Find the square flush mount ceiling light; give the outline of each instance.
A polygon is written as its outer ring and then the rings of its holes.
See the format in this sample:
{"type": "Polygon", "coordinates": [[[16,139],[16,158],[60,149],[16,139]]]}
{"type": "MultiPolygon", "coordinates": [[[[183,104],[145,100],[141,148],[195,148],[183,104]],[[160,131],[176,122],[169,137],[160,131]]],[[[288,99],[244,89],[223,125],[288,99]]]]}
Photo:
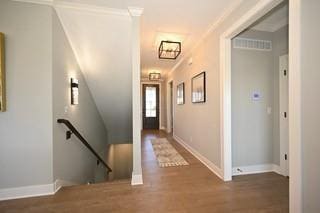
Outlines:
{"type": "Polygon", "coordinates": [[[156,81],[161,79],[161,74],[159,73],[149,73],[149,80],[152,81],[156,81]]]}
{"type": "Polygon", "coordinates": [[[180,55],[181,51],[181,42],[167,41],[161,41],[159,48],[158,55],[160,60],[161,59],[170,59],[175,60],[180,55]]]}

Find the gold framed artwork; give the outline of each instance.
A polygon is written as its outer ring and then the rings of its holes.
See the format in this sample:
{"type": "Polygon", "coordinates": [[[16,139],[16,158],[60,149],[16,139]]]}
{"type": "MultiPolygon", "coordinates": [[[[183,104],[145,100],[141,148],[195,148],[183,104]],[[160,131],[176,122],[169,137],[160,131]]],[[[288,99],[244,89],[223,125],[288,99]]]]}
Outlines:
{"type": "Polygon", "coordinates": [[[4,34],[0,32],[0,112],[4,112],[6,109],[6,99],[5,82],[5,45],[4,34]]]}

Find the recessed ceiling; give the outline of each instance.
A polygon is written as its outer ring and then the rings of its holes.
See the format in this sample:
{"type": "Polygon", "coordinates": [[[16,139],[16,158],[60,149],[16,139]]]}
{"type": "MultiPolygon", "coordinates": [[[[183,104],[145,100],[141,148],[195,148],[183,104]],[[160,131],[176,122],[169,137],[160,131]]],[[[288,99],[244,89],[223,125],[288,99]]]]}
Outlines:
{"type": "Polygon", "coordinates": [[[240,0],[203,0],[199,1],[191,0],[69,0],[68,2],[82,3],[91,4],[113,8],[126,9],[129,7],[139,7],[144,8],[144,10],[141,22],[141,56],[142,76],[146,78],[150,70],[156,70],[162,73],[164,77],[168,71],[172,69],[182,56],[183,57],[193,47],[206,31],[210,25],[214,23],[225,11],[236,4],[242,1],[240,0]],[[177,60],[162,60],[158,59],[158,48],[155,44],[158,38],[165,34],[174,37],[182,39],[182,52],[177,60]]]}

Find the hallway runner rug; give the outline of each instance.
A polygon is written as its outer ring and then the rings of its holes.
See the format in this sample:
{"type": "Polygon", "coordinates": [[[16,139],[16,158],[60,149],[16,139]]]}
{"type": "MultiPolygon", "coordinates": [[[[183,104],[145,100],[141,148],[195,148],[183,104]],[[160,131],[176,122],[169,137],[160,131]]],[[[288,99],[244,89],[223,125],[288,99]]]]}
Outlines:
{"type": "Polygon", "coordinates": [[[156,155],[159,166],[162,167],[180,166],[189,165],[189,164],[176,150],[169,142],[166,138],[157,138],[159,139],[154,139],[151,141],[155,155],[156,155]]]}

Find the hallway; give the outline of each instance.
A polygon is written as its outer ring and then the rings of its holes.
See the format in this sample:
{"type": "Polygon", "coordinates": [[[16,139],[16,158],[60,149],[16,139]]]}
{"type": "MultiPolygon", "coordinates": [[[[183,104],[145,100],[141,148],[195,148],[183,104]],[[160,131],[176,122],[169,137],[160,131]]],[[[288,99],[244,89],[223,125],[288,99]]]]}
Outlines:
{"type": "Polygon", "coordinates": [[[122,180],[113,182],[89,185],[66,187],[59,191],[56,195],[7,201],[0,202],[0,212],[211,212],[288,212],[288,179],[274,173],[268,173],[256,175],[241,176],[235,177],[233,182],[224,183],[180,145],[173,140],[171,136],[162,131],[144,131],[142,135],[142,153],[144,185],[140,186],[131,186],[129,180],[122,180]],[[157,137],[166,137],[183,157],[189,162],[189,166],[162,168],[158,167],[157,163],[150,140],[157,137]]]}

